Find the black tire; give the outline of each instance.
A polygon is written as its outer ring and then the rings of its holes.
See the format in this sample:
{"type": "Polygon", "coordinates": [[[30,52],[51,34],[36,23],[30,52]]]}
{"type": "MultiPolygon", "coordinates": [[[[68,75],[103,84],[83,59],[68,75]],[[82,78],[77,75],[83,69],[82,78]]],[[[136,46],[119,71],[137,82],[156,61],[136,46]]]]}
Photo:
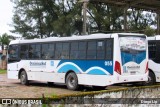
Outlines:
{"type": "Polygon", "coordinates": [[[149,71],[148,80],[149,81],[144,82],[143,86],[144,85],[154,85],[156,82],[155,74],[153,72],[149,71]]]}
{"type": "Polygon", "coordinates": [[[22,71],[20,74],[20,81],[22,85],[28,85],[29,83],[27,75],[25,71],[22,71]]]}
{"type": "Polygon", "coordinates": [[[66,84],[68,89],[73,90],[77,90],[79,88],[77,75],[73,72],[72,72],[68,74],[66,78],[66,84]]]}

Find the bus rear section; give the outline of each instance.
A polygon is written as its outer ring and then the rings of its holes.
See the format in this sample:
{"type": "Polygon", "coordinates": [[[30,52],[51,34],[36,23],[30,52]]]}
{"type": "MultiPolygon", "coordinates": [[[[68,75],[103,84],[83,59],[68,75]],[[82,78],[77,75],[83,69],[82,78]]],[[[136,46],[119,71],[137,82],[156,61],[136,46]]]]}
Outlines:
{"type": "Polygon", "coordinates": [[[148,52],[147,45],[146,36],[135,35],[131,34],[133,35],[119,35],[119,42],[120,50],[120,58],[116,58],[121,62],[115,61],[115,70],[117,73],[118,74],[117,79],[117,83],[129,82],[133,82],[148,81],[148,52]]]}

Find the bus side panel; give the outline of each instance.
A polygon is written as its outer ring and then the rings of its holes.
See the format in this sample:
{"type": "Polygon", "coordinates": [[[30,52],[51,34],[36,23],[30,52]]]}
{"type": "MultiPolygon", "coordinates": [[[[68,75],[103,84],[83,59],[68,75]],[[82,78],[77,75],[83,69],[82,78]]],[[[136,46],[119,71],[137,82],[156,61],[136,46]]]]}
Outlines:
{"type": "Polygon", "coordinates": [[[56,73],[50,72],[52,73],[48,72],[27,72],[28,78],[30,80],[34,80],[46,82],[54,82],[61,83],[65,83],[65,73],[56,73]]]}
{"type": "Polygon", "coordinates": [[[7,77],[10,79],[18,79],[18,72],[19,74],[18,67],[18,62],[13,62],[15,63],[9,63],[7,66],[7,77]]]}
{"type": "Polygon", "coordinates": [[[115,81],[113,76],[111,75],[105,76],[107,75],[91,75],[81,74],[77,74],[78,78],[78,80],[79,84],[83,85],[87,85],[100,86],[105,86],[109,85],[114,84],[115,81]]]}
{"type": "Polygon", "coordinates": [[[156,82],[160,82],[160,64],[153,61],[154,60],[149,60],[149,64],[148,68],[152,70],[155,74],[156,78],[156,82]]]}
{"type": "Polygon", "coordinates": [[[56,72],[59,74],[63,73],[67,73],[68,71],[72,71],[76,73],[78,78],[78,83],[82,85],[91,85],[102,86],[106,86],[112,84],[113,84],[114,80],[113,75],[113,61],[111,60],[64,60],[60,61],[56,69],[56,72]]]}
{"type": "Polygon", "coordinates": [[[19,69],[24,68],[28,76],[28,80],[46,81],[50,82],[54,82],[65,83],[65,73],[57,73],[56,68],[57,67],[59,62],[61,61],[59,60],[53,60],[55,61],[51,60],[26,60],[23,62],[21,62],[22,64],[25,63],[25,65],[21,65],[19,68],[19,69]]]}
{"type": "MultiPolygon", "coordinates": [[[[149,47],[148,45],[149,53],[149,61],[148,68],[154,72],[152,73],[154,73],[156,78],[156,82],[160,82],[160,43],[158,38],[157,40],[158,35],[156,38],[157,39],[151,40],[149,40],[148,43],[149,47]]],[[[150,38],[152,37],[147,37],[150,38]]]]}
{"type": "Polygon", "coordinates": [[[7,75],[8,79],[18,79],[18,75],[19,71],[7,71],[7,75]]]}

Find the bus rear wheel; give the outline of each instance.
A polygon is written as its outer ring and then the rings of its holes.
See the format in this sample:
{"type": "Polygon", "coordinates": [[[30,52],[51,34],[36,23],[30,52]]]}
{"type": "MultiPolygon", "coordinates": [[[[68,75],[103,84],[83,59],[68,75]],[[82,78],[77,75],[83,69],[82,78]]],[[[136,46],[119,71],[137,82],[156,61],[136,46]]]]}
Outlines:
{"type": "Polygon", "coordinates": [[[73,90],[77,90],[79,88],[77,75],[73,72],[72,72],[68,74],[66,78],[66,84],[68,89],[73,90]]]}
{"type": "Polygon", "coordinates": [[[28,85],[29,83],[27,75],[25,71],[22,71],[20,74],[20,81],[22,85],[28,85]]]}
{"type": "Polygon", "coordinates": [[[154,73],[153,73],[149,71],[148,81],[148,85],[154,85],[156,83],[156,79],[154,73]]]}
{"type": "Polygon", "coordinates": [[[156,79],[154,74],[151,70],[150,72],[149,70],[148,81],[144,82],[143,85],[154,85],[156,83],[156,79]]]}

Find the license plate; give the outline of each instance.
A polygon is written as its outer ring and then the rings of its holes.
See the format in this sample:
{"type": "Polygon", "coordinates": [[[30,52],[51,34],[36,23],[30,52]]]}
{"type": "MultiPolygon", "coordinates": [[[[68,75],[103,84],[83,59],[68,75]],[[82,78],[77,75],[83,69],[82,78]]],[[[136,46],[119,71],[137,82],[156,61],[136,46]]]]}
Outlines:
{"type": "Polygon", "coordinates": [[[133,75],[137,73],[135,71],[131,71],[130,74],[133,75]]]}

